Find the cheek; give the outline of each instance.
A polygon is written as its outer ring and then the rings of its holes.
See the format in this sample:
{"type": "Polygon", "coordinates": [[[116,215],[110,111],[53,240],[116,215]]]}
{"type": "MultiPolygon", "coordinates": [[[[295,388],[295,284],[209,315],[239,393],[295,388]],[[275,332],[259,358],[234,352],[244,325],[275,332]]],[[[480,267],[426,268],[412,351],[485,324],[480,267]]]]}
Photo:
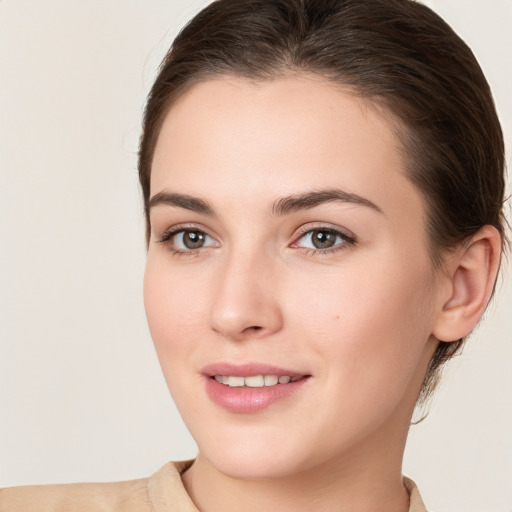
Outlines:
{"type": "Polygon", "coordinates": [[[202,307],[201,302],[203,294],[199,292],[197,280],[188,280],[179,272],[172,272],[167,264],[149,253],[144,278],[144,302],[148,323],[156,350],[162,364],[169,364],[174,359],[165,357],[169,353],[183,349],[193,341],[202,307]]]}
{"type": "Polygon", "coordinates": [[[430,336],[431,310],[429,289],[431,274],[426,267],[409,272],[403,265],[375,265],[358,269],[352,265],[346,272],[338,270],[320,280],[309,280],[307,294],[290,294],[290,299],[293,303],[289,310],[297,322],[297,328],[307,333],[316,352],[325,360],[330,361],[326,368],[326,379],[338,382],[343,379],[347,384],[344,388],[352,389],[355,383],[368,390],[368,396],[378,397],[384,388],[389,393],[395,384],[397,388],[403,387],[417,368],[430,336]]]}
{"type": "Polygon", "coordinates": [[[179,410],[187,415],[191,415],[197,406],[197,401],[193,395],[194,388],[191,384],[190,379],[191,356],[200,336],[198,325],[202,317],[200,313],[203,294],[199,293],[197,281],[185,278],[181,272],[172,272],[166,264],[149,254],[144,279],[144,303],[149,327],[155,348],[163,374],[170,392],[179,410]]]}

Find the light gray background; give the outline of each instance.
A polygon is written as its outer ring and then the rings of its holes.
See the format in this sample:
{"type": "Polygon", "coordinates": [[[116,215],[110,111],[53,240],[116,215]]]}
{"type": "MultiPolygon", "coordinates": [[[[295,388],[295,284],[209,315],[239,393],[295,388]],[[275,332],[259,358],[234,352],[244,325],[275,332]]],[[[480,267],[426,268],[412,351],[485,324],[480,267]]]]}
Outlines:
{"type": "MultiPolygon", "coordinates": [[[[176,32],[206,2],[169,0],[4,0],[0,2],[0,487],[17,484],[126,479],[149,475],[168,460],[193,457],[196,450],[173,405],[162,378],[145,321],[141,290],[144,262],[143,222],[136,172],[136,153],[143,102],[160,60],[176,32]]],[[[506,267],[497,300],[461,358],[451,365],[426,421],[412,429],[404,470],[418,482],[427,505],[438,512],[512,512],[512,280],[506,267]]],[[[511,166],[512,128],[512,0],[433,0],[427,3],[445,17],[472,47],[492,85],[506,135],[511,166]]]]}

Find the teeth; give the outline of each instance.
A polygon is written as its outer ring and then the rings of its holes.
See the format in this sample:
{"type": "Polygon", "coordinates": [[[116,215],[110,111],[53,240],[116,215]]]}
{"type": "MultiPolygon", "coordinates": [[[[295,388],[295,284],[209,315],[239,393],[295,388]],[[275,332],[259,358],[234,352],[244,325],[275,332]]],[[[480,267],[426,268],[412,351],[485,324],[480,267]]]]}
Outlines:
{"type": "Polygon", "coordinates": [[[228,386],[231,387],[240,387],[244,386],[244,377],[233,376],[229,376],[228,379],[228,386]]]}
{"type": "Polygon", "coordinates": [[[256,376],[250,376],[245,378],[245,385],[249,387],[262,387],[265,385],[264,381],[264,377],[260,375],[256,376]]]}
{"type": "Polygon", "coordinates": [[[278,377],[274,375],[267,375],[265,376],[264,377],[264,385],[267,386],[271,386],[276,385],[279,381],[278,377]]]}
{"type": "Polygon", "coordinates": [[[286,384],[290,382],[295,382],[304,377],[302,376],[296,376],[292,377],[288,376],[264,375],[258,375],[245,377],[233,376],[215,375],[214,378],[217,382],[221,383],[230,387],[248,387],[257,388],[267,386],[273,386],[279,384],[286,384]]]}

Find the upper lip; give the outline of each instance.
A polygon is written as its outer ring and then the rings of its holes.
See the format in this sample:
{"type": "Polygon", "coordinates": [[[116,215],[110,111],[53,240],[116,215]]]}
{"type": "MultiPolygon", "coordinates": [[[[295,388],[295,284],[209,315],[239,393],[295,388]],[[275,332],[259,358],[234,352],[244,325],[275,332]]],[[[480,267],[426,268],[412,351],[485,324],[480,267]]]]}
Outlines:
{"type": "Polygon", "coordinates": [[[226,362],[216,362],[205,365],[200,372],[210,377],[217,375],[245,377],[259,375],[270,375],[295,377],[309,375],[303,372],[283,368],[269,364],[263,363],[253,362],[241,364],[237,364],[226,362]]]}

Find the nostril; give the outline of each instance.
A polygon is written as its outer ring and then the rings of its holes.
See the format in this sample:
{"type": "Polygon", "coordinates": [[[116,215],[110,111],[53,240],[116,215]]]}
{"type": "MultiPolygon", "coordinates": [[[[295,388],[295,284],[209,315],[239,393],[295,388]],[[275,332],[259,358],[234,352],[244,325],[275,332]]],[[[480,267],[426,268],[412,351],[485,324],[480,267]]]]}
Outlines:
{"type": "Polygon", "coordinates": [[[249,335],[259,333],[264,328],[261,326],[256,325],[254,326],[249,326],[243,329],[241,334],[244,335],[249,335]]]}

